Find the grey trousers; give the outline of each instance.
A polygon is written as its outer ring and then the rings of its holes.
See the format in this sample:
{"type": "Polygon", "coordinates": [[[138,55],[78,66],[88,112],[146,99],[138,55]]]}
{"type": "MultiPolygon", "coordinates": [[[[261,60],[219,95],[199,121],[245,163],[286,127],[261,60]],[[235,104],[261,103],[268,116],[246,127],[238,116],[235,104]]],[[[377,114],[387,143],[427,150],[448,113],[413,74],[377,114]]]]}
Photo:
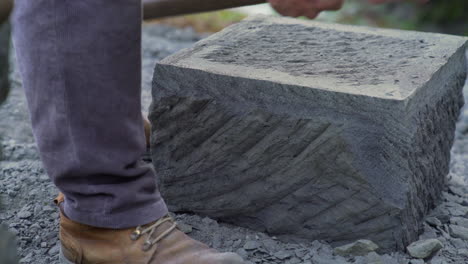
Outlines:
{"type": "Polygon", "coordinates": [[[46,171],[56,185],[65,195],[64,212],[72,220],[97,227],[112,228],[127,228],[148,223],[161,217],[167,213],[167,208],[159,193],[154,172],[151,167],[142,163],[139,159],[146,150],[141,112],[141,0],[16,0],[14,16],[14,43],[28,103],[34,134],[46,171]]]}

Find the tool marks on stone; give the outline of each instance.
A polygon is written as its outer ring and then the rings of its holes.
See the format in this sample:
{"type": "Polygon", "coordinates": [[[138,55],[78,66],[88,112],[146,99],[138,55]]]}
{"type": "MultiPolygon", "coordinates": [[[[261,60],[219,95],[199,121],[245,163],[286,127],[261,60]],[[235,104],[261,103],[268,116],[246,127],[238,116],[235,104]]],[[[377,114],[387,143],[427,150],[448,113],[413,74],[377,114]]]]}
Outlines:
{"type": "Polygon", "coordinates": [[[377,241],[383,251],[402,249],[418,238],[423,218],[440,198],[449,169],[450,151],[454,138],[455,125],[463,103],[462,88],[466,72],[465,54],[466,38],[421,33],[364,28],[264,17],[248,19],[196,44],[194,48],[185,50],[162,61],[155,68],[151,117],[153,124],[153,162],[162,179],[162,191],[173,210],[199,213],[279,236],[285,240],[318,239],[328,240],[333,244],[344,244],[363,238],[377,241]]]}

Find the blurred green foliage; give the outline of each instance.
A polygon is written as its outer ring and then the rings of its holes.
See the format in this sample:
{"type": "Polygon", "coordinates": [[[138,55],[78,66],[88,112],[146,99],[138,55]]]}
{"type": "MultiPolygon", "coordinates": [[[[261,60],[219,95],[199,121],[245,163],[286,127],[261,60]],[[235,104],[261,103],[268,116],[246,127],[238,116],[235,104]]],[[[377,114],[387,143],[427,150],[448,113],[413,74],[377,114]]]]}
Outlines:
{"type": "Polygon", "coordinates": [[[468,35],[468,0],[430,0],[430,2],[425,4],[418,4],[410,0],[378,5],[372,5],[364,0],[348,0],[342,10],[338,12],[327,12],[319,17],[319,20],[350,24],[368,25],[373,26],[404,29],[445,33],[461,35],[468,35]]]}
{"type": "MultiPolygon", "coordinates": [[[[461,35],[468,35],[468,0],[431,0],[426,4],[419,4],[412,0],[375,5],[370,3],[366,0],[346,0],[345,4],[340,11],[334,11],[324,12],[319,16],[317,20],[332,22],[402,29],[445,33],[461,35]]],[[[160,20],[156,21],[177,26],[191,26],[200,32],[216,32],[229,25],[239,21],[246,17],[246,14],[241,13],[236,10],[225,10],[221,11],[205,13],[160,20]]],[[[269,6],[267,4],[257,7],[265,11],[274,13],[269,6]]]]}
{"type": "Polygon", "coordinates": [[[240,21],[244,19],[247,15],[242,13],[229,10],[221,10],[221,11],[202,13],[190,15],[148,21],[145,23],[162,23],[178,27],[185,27],[190,26],[198,32],[215,32],[219,31],[228,26],[232,24],[240,21]]]}
{"type": "Polygon", "coordinates": [[[468,22],[468,0],[433,0],[421,9],[419,16],[419,21],[422,23],[440,23],[447,24],[445,23],[464,22],[468,22]]]}

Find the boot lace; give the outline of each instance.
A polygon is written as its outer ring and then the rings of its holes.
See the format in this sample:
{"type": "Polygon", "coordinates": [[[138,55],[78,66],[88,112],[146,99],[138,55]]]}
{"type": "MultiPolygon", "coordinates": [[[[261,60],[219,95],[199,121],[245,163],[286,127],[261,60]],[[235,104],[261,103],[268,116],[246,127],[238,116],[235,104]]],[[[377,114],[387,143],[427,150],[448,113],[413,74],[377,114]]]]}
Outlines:
{"type": "Polygon", "coordinates": [[[173,231],[177,227],[177,223],[169,216],[165,216],[154,223],[146,227],[140,226],[139,225],[131,235],[130,238],[134,241],[138,240],[141,236],[147,233],[148,233],[146,240],[143,245],[143,250],[146,251],[150,249],[151,247],[159,242],[173,231]],[[172,223],[171,227],[166,230],[156,237],[157,238],[152,239],[155,230],[165,222],[172,222],[172,223]]]}

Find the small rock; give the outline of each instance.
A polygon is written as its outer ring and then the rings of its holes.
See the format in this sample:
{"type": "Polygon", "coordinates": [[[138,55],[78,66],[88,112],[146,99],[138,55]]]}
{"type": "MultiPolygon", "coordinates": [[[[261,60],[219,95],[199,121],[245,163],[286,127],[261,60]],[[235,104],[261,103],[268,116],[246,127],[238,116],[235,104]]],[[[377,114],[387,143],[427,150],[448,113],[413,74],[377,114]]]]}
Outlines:
{"type": "Polygon", "coordinates": [[[21,258],[19,262],[20,264],[25,263],[31,263],[32,261],[32,257],[33,255],[31,251],[30,253],[28,253],[25,257],[21,258]]]}
{"type": "Polygon", "coordinates": [[[450,214],[450,215],[455,216],[463,216],[463,217],[467,215],[468,213],[468,207],[457,204],[453,204],[453,206],[447,208],[450,214]]]}
{"type": "Polygon", "coordinates": [[[438,219],[444,224],[449,222],[450,220],[450,216],[446,214],[440,214],[436,216],[434,216],[438,219]]]}
{"type": "Polygon", "coordinates": [[[42,175],[39,177],[39,181],[42,182],[44,182],[49,181],[49,177],[46,175],[42,175]]]}
{"type": "Polygon", "coordinates": [[[442,225],[442,223],[438,218],[434,217],[428,217],[426,220],[426,222],[432,226],[437,227],[442,225]]]}
{"type": "Polygon", "coordinates": [[[304,257],[308,252],[308,250],[306,249],[297,249],[294,251],[296,256],[299,258],[303,259],[304,257]]]}
{"type": "Polygon", "coordinates": [[[177,223],[178,229],[184,233],[187,234],[191,233],[193,231],[193,227],[187,224],[183,223],[177,223]]]}
{"type": "Polygon", "coordinates": [[[424,232],[419,236],[419,240],[423,240],[427,239],[438,238],[439,235],[438,234],[436,229],[428,224],[424,224],[424,232]]]}
{"type": "Polygon", "coordinates": [[[357,241],[334,249],[334,253],[341,256],[362,256],[366,255],[371,252],[376,250],[380,247],[373,242],[369,240],[365,240],[363,239],[357,241]]]}
{"type": "Polygon", "coordinates": [[[460,250],[459,248],[457,252],[459,256],[466,257],[468,260],[468,249],[464,248],[461,248],[460,250]]]}
{"type": "Polygon", "coordinates": [[[427,258],[439,250],[443,247],[443,245],[439,240],[435,239],[428,239],[426,240],[421,240],[411,243],[407,248],[408,253],[413,257],[421,259],[427,258]]]}
{"type": "Polygon", "coordinates": [[[461,197],[468,197],[468,195],[466,191],[461,187],[449,186],[449,191],[452,193],[461,197]]]}
{"type": "Polygon", "coordinates": [[[450,242],[453,246],[455,248],[465,248],[467,244],[466,245],[466,241],[458,238],[452,238],[451,237],[450,242]]]}
{"type": "Polygon", "coordinates": [[[286,251],[282,250],[277,252],[273,255],[277,258],[281,260],[287,259],[287,258],[291,257],[291,253],[290,253],[286,251]]]}
{"type": "Polygon", "coordinates": [[[243,247],[246,250],[254,250],[260,247],[260,246],[259,242],[251,240],[250,240],[246,242],[243,247]]]}
{"type": "Polygon", "coordinates": [[[234,241],[232,247],[237,248],[241,245],[242,241],[243,240],[237,239],[239,240],[234,241]]]}
{"type": "Polygon", "coordinates": [[[370,253],[366,255],[366,264],[383,264],[383,262],[381,256],[375,252],[370,252],[370,253]]]}
{"type": "Polygon", "coordinates": [[[294,257],[293,258],[287,261],[286,263],[289,264],[297,264],[301,263],[301,259],[294,257]]]}
{"type": "Polygon", "coordinates": [[[32,216],[32,213],[30,211],[22,210],[18,213],[17,217],[18,216],[21,219],[26,219],[32,216]]]}
{"type": "Polygon", "coordinates": [[[247,259],[248,255],[247,251],[242,248],[239,248],[236,252],[238,255],[245,259],[246,257],[247,259]]]}
{"type": "Polygon", "coordinates": [[[50,249],[49,248],[48,254],[52,256],[54,256],[58,254],[60,249],[59,247],[61,246],[58,244],[57,244],[54,246],[50,249]]]}
{"type": "Polygon", "coordinates": [[[202,219],[202,223],[209,226],[210,225],[217,225],[217,222],[214,220],[210,218],[206,217],[202,219]]]}
{"type": "Polygon", "coordinates": [[[409,264],[409,260],[404,257],[400,255],[387,255],[387,254],[381,256],[381,260],[383,263],[384,264],[409,264]]]}
{"type": "Polygon", "coordinates": [[[463,226],[454,225],[450,225],[449,229],[450,231],[450,233],[453,237],[462,239],[467,240],[468,240],[468,228],[462,227],[463,226]]]}
{"type": "Polygon", "coordinates": [[[468,220],[467,218],[457,217],[453,217],[450,219],[450,223],[456,225],[461,226],[467,228],[468,228],[468,220]]]}
{"type": "Polygon", "coordinates": [[[430,264],[448,264],[447,260],[443,257],[441,256],[438,256],[434,257],[432,260],[431,258],[430,264]]]}
{"type": "Polygon", "coordinates": [[[40,248],[46,248],[47,247],[47,243],[45,242],[41,242],[40,246],[42,247],[40,248]]]}
{"type": "Polygon", "coordinates": [[[42,208],[43,213],[44,212],[54,212],[55,210],[54,208],[48,205],[44,206],[42,208]]]}

